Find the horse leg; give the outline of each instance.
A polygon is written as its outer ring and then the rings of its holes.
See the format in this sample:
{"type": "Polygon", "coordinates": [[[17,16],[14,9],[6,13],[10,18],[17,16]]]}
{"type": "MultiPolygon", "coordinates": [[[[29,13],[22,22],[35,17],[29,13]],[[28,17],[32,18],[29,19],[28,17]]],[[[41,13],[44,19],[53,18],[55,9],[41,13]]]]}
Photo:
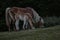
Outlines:
{"type": "Polygon", "coordinates": [[[27,28],[28,25],[28,19],[26,22],[26,30],[28,27],[27,28]]]}
{"type": "Polygon", "coordinates": [[[8,28],[9,33],[10,31],[10,26],[11,25],[7,24],[8,28]]]}
{"type": "Polygon", "coordinates": [[[25,16],[24,18],[23,28],[25,31],[25,27],[27,18],[25,16]]]}
{"type": "Polygon", "coordinates": [[[9,18],[9,22],[7,21],[8,30],[10,33],[10,29],[11,25],[10,27],[11,22],[11,18],[9,16],[8,20],[9,18]]]}
{"type": "Polygon", "coordinates": [[[29,20],[30,27],[33,29],[35,29],[35,26],[34,28],[33,24],[31,20],[29,20]]]}
{"type": "Polygon", "coordinates": [[[16,31],[15,21],[13,21],[13,30],[16,31]]]}
{"type": "Polygon", "coordinates": [[[15,23],[16,29],[17,32],[19,29],[19,19],[17,19],[15,23]]]}

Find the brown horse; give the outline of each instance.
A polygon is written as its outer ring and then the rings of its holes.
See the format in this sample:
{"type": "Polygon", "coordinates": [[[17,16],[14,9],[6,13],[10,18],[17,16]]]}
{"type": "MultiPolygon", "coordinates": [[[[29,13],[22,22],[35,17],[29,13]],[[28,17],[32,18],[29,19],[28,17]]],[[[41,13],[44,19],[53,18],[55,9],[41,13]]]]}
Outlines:
{"type": "MultiPolygon", "coordinates": [[[[33,8],[30,7],[26,7],[26,8],[12,7],[11,8],[9,7],[6,9],[6,23],[10,31],[10,25],[11,23],[10,22],[11,22],[11,20],[13,20],[13,22],[15,22],[16,29],[19,30],[19,26],[18,25],[19,24],[19,19],[24,21],[24,25],[26,25],[27,26],[28,22],[29,22],[32,29],[34,29],[34,27],[32,27],[33,26],[33,23],[36,25],[38,25],[39,27],[44,27],[44,21],[43,18],[38,15],[38,13],[33,8]],[[10,16],[10,18],[9,17],[10,16]],[[32,23],[32,22],[34,22],[32,23]],[[8,15],[9,15],[9,16],[8,15]],[[25,21],[24,21],[25,20],[25,21]]],[[[23,29],[24,29],[24,26],[23,26],[23,29]]]]}
{"type": "Polygon", "coordinates": [[[19,20],[23,20],[25,22],[23,23],[23,30],[25,25],[26,25],[26,21],[28,21],[32,29],[34,29],[33,23],[35,22],[33,21],[32,17],[33,18],[33,14],[32,11],[25,8],[19,8],[19,7],[11,7],[11,8],[10,7],[6,8],[6,23],[8,27],[8,29],[10,31],[10,24],[12,19],[14,23],[15,22],[16,30],[19,30],[19,20]],[[9,18],[10,17],[10,18],[9,18]],[[33,23],[32,22],[33,22],[33,23]]]}

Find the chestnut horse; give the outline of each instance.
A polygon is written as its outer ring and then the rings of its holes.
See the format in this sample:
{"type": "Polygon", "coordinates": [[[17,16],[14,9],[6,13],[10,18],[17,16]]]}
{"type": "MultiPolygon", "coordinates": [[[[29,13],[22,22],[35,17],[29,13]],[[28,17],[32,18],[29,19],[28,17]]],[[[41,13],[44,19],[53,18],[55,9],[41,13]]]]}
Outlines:
{"type": "Polygon", "coordinates": [[[32,11],[27,9],[28,8],[24,8],[14,7],[9,7],[7,8],[6,9],[6,24],[8,27],[9,32],[10,30],[11,19],[14,23],[15,21],[16,30],[19,30],[19,20],[20,20],[24,21],[23,25],[23,29],[25,29],[24,26],[28,24],[27,23],[28,21],[32,29],[34,29],[33,22],[34,24],[33,15],[32,11]]]}
{"type": "MultiPolygon", "coordinates": [[[[15,26],[16,26],[16,28],[18,30],[19,28],[18,24],[19,24],[19,17],[21,21],[22,18],[27,21],[24,22],[24,25],[26,25],[27,28],[27,25],[28,25],[28,20],[27,19],[29,19],[31,22],[30,22],[30,25],[34,25],[32,24],[32,20],[35,25],[38,25],[39,27],[44,27],[44,21],[43,18],[38,15],[38,13],[33,8],[30,7],[26,7],[26,8],[19,8],[19,7],[9,7],[6,9],[6,23],[10,31],[10,25],[9,25],[10,23],[9,22],[11,22],[11,20],[15,21],[15,26]],[[25,19],[24,18],[23,16],[21,16],[21,15],[25,15],[26,16],[25,19]],[[9,14],[10,18],[8,17],[8,14],[9,14]],[[20,15],[20,17],[18,15],[20,15]],[[8,22],[8,20],[10,21],[8,22]],[[27,18],[27,17],[29,17],[27,18]],[[16,19],[16,18],[18,18],[16,19]],[[18,20],[17,19],[18,19],[18,20]]],[[[23,29],[24,29],[24,26],[23,26],[23,29]]],[[[34,29],[34,26],[33,29],[34,29]]],[[[32,26],[31,26],[32,27],[32,26]]]]}

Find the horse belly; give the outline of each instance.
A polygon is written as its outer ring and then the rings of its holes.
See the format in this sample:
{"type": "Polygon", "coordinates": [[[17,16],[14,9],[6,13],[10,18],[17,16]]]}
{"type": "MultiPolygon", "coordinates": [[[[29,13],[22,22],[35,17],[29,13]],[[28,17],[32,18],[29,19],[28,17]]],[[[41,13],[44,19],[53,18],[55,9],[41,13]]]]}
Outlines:
{"type": "Polygon", "coordinates": [[[24,17],[20,15],[19,14],[19,19],[22,20],[24,19],[24,17]]]}

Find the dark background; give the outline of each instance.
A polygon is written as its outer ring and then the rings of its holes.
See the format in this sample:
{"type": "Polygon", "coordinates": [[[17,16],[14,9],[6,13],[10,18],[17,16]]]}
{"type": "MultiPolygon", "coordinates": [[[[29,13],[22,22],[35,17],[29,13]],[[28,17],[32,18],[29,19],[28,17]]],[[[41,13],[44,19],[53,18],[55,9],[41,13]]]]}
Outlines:
{"type": "Polygon", "coordinates": [[[39,15],[43,17],[50,16],[55,16],[59,17],[60,15],[60,0],[0,0],[0,31],[3,30],[6,30],[5,17],[5,9],[8,7],[14,7],[12,6],[21,7],[31,7],[35,9],[39,14],[39,15]],[[2,29],[2,28],[3,28],[4,29],[2,29]]]}

